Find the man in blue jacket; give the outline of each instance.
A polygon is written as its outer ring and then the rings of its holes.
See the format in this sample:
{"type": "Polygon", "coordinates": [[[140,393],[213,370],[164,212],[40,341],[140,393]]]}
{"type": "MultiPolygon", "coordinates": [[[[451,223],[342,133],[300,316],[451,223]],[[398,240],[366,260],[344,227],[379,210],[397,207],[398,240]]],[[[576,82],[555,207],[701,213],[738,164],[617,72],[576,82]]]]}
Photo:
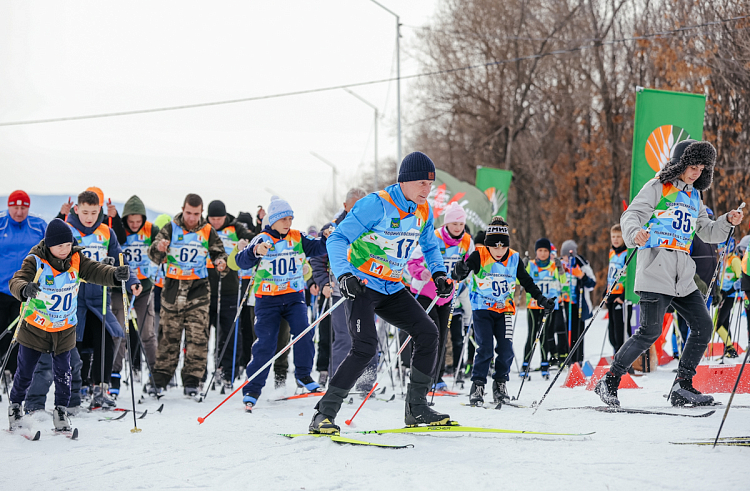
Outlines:
{"type": "MultiPolygon", "coordinates": [[[[0,336],[19,315],[21,304],[11,293],[9,289],[9,281],[15,272],[19,270],[24,259],[28,255],[31,248],[39,243],[43,239],[47,223],[40,218],[29,214],[30,199],[27,193],[21,190],[16,190],[8,196],[8,209],[0,212],[0,268],[0,336]]],[[[0,360],[5,356],[14,333],[10,331],[0,339],[0,360]]],[[[6,368],[11,374],[16,372],[16,355],[18,348],[10,355],[6,368]]]]}
{"type": "Polygon", "coordinates": [[[438,329],[423,308],[402,284],[403,271],[412,252],[419,243],[436,286],[438,296],[449,297],[453,288],[452,281],[448,279],[434,230],[432,212],[427,200],[435,175],[435,166],[428,156],[420,152],[412,152],[402,162],[397,183],[358,201],[343,221],[328,239],[327,248],[332,271],[337,279],[343,296],[352,300],[349,328],[352,338],[352,348],[330,381],[328,390],[318,404],[309,429],[311,433],[338,434],[339,430],[334,421],[343,401],[377,351],[378,343],[374,314],[410,334],[414,342],[411,366],[411,378],[406,399],[405,420],[407,425],[427,424],[442,425],[450,423],[450,416],[433,411],[427,404],[426,398],[435,371],[438,354],[438,329]]]}

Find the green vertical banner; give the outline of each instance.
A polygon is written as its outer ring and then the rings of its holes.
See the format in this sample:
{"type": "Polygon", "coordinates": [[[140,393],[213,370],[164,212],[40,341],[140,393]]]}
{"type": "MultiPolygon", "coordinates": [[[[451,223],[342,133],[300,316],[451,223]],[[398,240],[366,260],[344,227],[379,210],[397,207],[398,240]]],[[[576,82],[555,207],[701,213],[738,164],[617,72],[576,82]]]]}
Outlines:
{"type": "Polygon", "coordinates": [[[443,170],[437,169],[436,176],[428,201],[432,206],[436,227],[442,225],[443,221],[441,217],[446,206],[453,202],[459,202],[467,212],[467,221],[473,235],[478,231],[486,228],[491,219],[493,206],[481,190],[467,182],[459,180],[443,170]]]}
{"type": "Polygon", "coordinates": [[[507,221],[508,194],[513,175],[512,171],[490,168],[478,167],[476,174],[476,187],[484,192],[488,199],[493,204],[493,215],[502,215],[507,221]]]}
{"type": "MultiPolygon", "coordinates": [[[[672,149],[676,143],[687,139],[702,140],[705,106],[706,100],[704,95],[639,88],[636,91],[636,98],[630,190],[630,202],[638,194],[644,185],[656,175],[670,158],[672,149]]],[[[629,265],[625,282],[626,298],[636,304],[639,300],[633,289],[637,257],[629,265]]]]}

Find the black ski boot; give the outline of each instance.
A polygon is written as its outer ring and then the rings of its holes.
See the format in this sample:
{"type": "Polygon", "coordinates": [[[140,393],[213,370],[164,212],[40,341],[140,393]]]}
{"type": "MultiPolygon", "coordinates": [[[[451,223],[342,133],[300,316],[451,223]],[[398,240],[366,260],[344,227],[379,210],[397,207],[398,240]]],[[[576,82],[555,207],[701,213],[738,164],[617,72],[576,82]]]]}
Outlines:
{"type": "Polygon", "coordinates": [[[197,387],[184,387],[183,394],[188,397],[194,398],[198,397],[199,391],[197,387]]]}
{"type": "Polygon", "coordinates": [[[316,411],[309,426],[309,432],[315,434],[340,435],[340,427],[335,424],[335,419],[316,411]]]}
{"type": "Polygon", "coordinates": [[[686,379],[676,378],[671,391],[670,397],[670,401],[673,406],[683,406],[687,405],[694,406],[703,406],[712,405],[714,401],[713,397],[709,395],[705,395],[701,393],[693,387],[691,379],[686,379]]]}
{"type": "Polygon", "coordinates": [[[510,396],[507,391],[506,382],[502,381],[494,380],[492,387],[494,402],[499,403],[505,404],[511,402],[510,396]]]}
{"type": "Polygon", "coordinates": [[[328,414],[338,414],[344,400],[348,395],[348,390],[329,385],[328,389],[315,407],[315,412],[309,427],[309,432],[315,434],[323,434],[340,435],[340,428],[335,423],[335,417],[325,415],[328,414]]]}
{"type": "Polygon", "coordinates": [[[23,426],[22,423],[23,413],[21,408],[21,404],[17,403],[11,403],[8,408],[9,426],[10,431],[13,431],[23,426]]]}
{"type": "Polygon", "coordinates": [[[482,406],[484,403],[484,398],[485,384],[481,381],[474,381],[471,386],[469,402],[471,406],[482,406]]]}
{"type": "Polygon", "coordinates": [[[89,409],[95,409],[99,408],[106,409],[112,409],[116,407],[116,402],[107,395],[107,384],[102,384],[99,386],[95,386],[93,390],[93,396],[90,403],[89,409]]]}
{"type": "Polygon", "coordinates": [[[620,382],[620,377],[615,375],[608,371],[604,378],[599,381],[595,387],[595,392],[606,405],[613,407],[620,407],[620,402],[618,398],[618,390],[620,382]]]}
{"type": "Polygon", "coordinates": [[[286,373],[275,373],[274,376],[274,385],[275,389],[277,389],[282,388],[286,386],[286,373]]]}
{"type": "Polygon", "coordinates": [[[736,358],[739,356],[738,353],[732,344],[729,344],[725,346],[724,355],[724,357],[732,359],[732,358],[736,358]]]}
{"type": "Polygon", "coordinates": [[[427,405],[427,395],[432,381],[430,377],[422,373],[412,366],[411,373],[411,381],[408,385],[407,390],[407,396],[405,406],[405,422],[406,426],[416,426],[420,424],[433,425],[446,425],[450,424],[450,416],[446,414],[436,412],[427,405]]]}

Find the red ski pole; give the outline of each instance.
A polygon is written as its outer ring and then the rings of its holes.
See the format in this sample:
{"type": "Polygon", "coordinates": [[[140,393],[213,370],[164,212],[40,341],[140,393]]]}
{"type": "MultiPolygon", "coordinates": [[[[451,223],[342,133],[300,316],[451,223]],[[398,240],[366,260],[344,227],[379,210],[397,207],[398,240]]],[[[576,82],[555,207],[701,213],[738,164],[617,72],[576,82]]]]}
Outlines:
{"type": "Polygon", "coordinates": [[[357,410],[354,414],[351,419],[346,420],[345,423],[350,426],[352,422],[365,403],[369,398],[377,386],[379,384],[376,382],[365,398],[362,402],[357,410]]]}
{"type": "Polygon", "coordinates": [[[278,358],[292,347],[295,343],[309,332],[333,311],[342,304],[347,299],[343,296],[339,301],[334,304],[331,308],[319,316],[317,320],[315,321],[303,331],[266,363],[252,375],[241,385],[222,401],[204,417],[197,418],[199,424],[201,424],[220,407],[252,380],[256,377],[274,362],[278,358]]]}

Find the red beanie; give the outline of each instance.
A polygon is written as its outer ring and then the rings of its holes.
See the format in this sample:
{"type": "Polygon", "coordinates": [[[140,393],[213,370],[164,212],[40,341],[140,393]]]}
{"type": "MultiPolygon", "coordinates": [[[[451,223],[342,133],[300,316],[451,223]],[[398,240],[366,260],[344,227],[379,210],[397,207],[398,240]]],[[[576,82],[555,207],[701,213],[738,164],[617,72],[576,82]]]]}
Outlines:
{"type": "Polygon", "coordinates": [[[21,190],[16,190],[9,195],[8,200],[8,206],[17,206],[30,207],[30,200],[29,195],[25,192],[21,190]]]}

